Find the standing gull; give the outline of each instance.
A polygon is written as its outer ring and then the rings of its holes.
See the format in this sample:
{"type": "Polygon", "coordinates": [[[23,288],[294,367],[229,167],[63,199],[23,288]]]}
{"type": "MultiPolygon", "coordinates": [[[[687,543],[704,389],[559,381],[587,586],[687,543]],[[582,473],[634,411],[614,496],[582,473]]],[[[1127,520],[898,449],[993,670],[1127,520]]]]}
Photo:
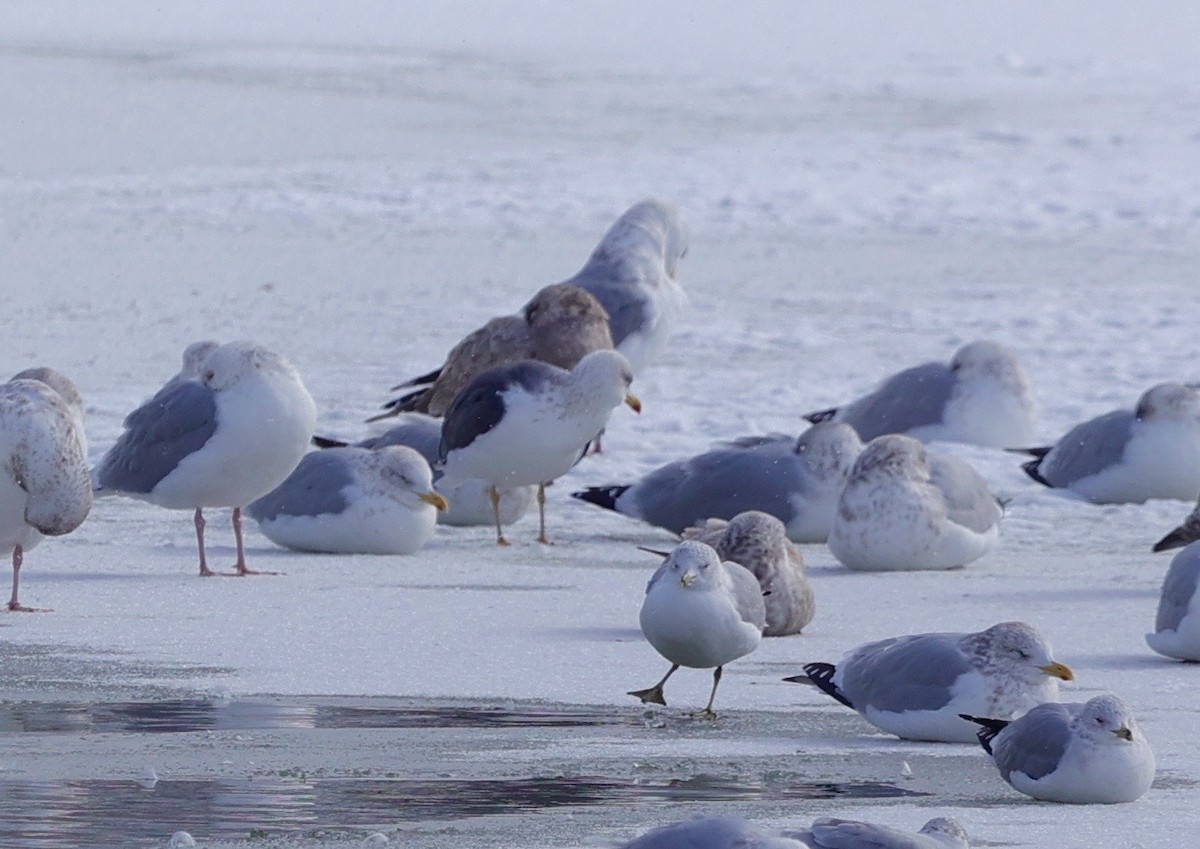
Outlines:
{"type": "Polygon", "coordinates": [[[17,377],[0,386],[0,459],[6,474],[0,474],[0,550],[12,551],[12,593],[7,606],[10,611],[30,612],[34,610],[19,603],[19,577],[25,551],[33,548],[46,536],[65,535],[79,526],[89,514],[92,496],[80,410],[79,393],[68,378],[51,369],[37,369],[20,373],[39,377],[17,377]]]}
{"type": "Polygon", "coordinates": [[[608,314],[597,299],[582,288],[566,284],[556,284],[542,288],[518,314],[494,318],[459,342],[449,353],[443,365],[434,371],[396,386],[392,390],[409,389],[408,393],[384,404],[385,412],[366,420],[373,421],[410,411],[443,416],[457,394],[476,376],[489,369],[533,359],[569,370],[590,352],[614,348],[608,325],[608,314]]]}
{"type": "Polygon", "coordinates": [[[751,437],[732,442],[696,456],[664,465],[632,484],[597,486],[572,494],[577,498],[680,534],[687,528],[711,518],[730,519],[743,511],[756,510],[770,514],[784,523],[788,538],[796,542],[825,542],[830,530],[839,494],[863,443],[848,425],[825,423],[812,426],[795,440],[788,437],[751,437]]]}
{"type": "Polygon", "coordinates": [[[627,361],[616,351],[606,350],[589,353],[570,372],[534,360],[486,371],[467,385],[450,406],[444,419],[439,454],[444,481],[451,485],[477,477],[489,483],[498,544],[507,545],[500,520],[498,488],[538,484],[539,542],[548,543],[545,528],[545,485],[565,473],[581,458],[589,442],[604,428],[614,408],[623,402],[640,412],[640,401],[628,391],[633,376],[627,361]]]}
{"type": "Polygon", "coordinates": [[[710,519],[701,527],[685,529],[684,539],[695,539],[712,547],[721,560],[737,563],[755,575],[762,590],[766,613],[766,624],[763,635],[767,637],[784,636],[801,632],[811,621],[815,612],[814,594],[807,577],[801,552],[787,539],[784,526],[778,519],[758,511],[749,511],[736,515],[732,520],[710,519]]]}
{"type": "Polygon", "coordinates": [[[650,579],[639,617],[642,632],[654,649],[672,664],[665,676],[651,688],[629,692],[645,703],[666,705],[662,686],[681,665],[691,668],[714,668],[713,686],[707,706],[698,716],[715,718],[712,708],[724,665],[750,653],[759,645],[766,622],[766,614],[760,586],[752,573],[735,563],[723,563],[711,547],[697,541],[689,540],[680,543],[650,579]]]}
{"type": "Polygon", "coordinates": [[[619,217],[607,232],[582,269],[566,282],[582,288],[593,294],[608,312],[613,343],[628,360],[636,374],[656,359],[665,345],[686,297],[676,278],[678,266],[687,249],[687,237],[677,209],[666,202],[650,199],[636,204],[619,217]]]}
{"type": "Polygon", "coordinates": [[[1080,804],[1132,802],[1149,790],[1155,774],[1155,759],[1148,743],[1125,703],[1112,694],[1103,694],[1083,703],[1046,703],[1038,706],[1014,721],[970,716],[962,717],[982,726],[978,732],[979,743],[993,757],[1003,779],[1018,791],[1039,800],[1080,804]]]}
{"type": "Polygon", "coordinates": [[[205,360],[201,381],[182,381],[161,391],[125,419],[125,430],[94,470],[97,494],[122,493],[166,508],[193,510],[201,576],[217,574],[208,569],[204,541],[203,507],[233,507],[233,523],[237,552],[236,575],[255,574],[246,567],[240,508],[280,484],[293,470],[305,452],[315,425],[315,405],[293,367],[280,355],[248,342],[234,342],[217,347],[205,360]]]}
{"type": "Polygon", "coordinates": [[[436,526],[436,513],[447,508],[446,500],[433,490],[432,472],[426,460],[414,449],[404,446],[387,446],[374,449],[347,447],[309,453],[281,485],[248,505],[247,514],[257,521],[265,536],[280,545],[301,551],[376,554],[410,554],[421,548],[432,536],[436,526]]]}
{"type": "Polygon", "coordinates": [[[1200,503],[1181,525],[1169,533],[1153,547],[1156,552],[1183,547],[1170,563],[1161,591],[1154,632],[1146,635],[1147,644],[1155,651],[1165,656],[1187,661],[1200,661],[1200,586],[1200,503]]]}
{"type": "Polygon", "coordinates": [[[1066,488],[1095,503],[1141,503],[1154,498],[1169,498],[1192,501],[1200,495],[1200,390],[1179,383],[1163,383],[1150,388],[1140,398],[1135,410],[1116,410],[1073,427],[1053,446],[1025,450],[1036,458],[1022,467],[1036,481],[1052,488],[1066,488]]]}
{"type": "Polygon", "coordinates": [[[933,633],[909,635],[868,643],[850,651],[838,664],[812,663],[804,665],[805,674],[784,680],[813,684],[884,731],[906,739],[951,742],[973,742],[977,730],[959,717],[964,713],[1012,719],[1036,705],[1059,697],[1057,679],[1073,680],[1071,669],[1053,660],[1049,646],[1037,631],[1023,622],[1005,622],[976,633],[933,633]]]}
{"type": "Polygon", "coordinates": [[[956,458],[929,454],[918,440],[907,436],[889,435],[872,439],[859,456],[840,495],[828,543],[831,552],[847,568],[865,571],[948,569],[963,566],[981,557],[995,544],[1003,509],[980,475],[971,466],[956,458]]]}

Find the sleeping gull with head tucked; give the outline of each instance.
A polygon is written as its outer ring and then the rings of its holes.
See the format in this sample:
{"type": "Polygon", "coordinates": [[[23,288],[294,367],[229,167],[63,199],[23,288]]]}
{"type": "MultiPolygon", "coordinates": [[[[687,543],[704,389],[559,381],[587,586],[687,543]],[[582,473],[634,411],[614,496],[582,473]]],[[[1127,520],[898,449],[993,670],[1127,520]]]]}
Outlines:
{"type": "Polygon", "coordinates": [[[19,602],[19,577],[24,555],[46,536],[59,536],[73,531],[87,518],[92,502],[82,418],[82,400],[73,382],[52,368],[28,369],[0,386],[0,461],[9,474],[0,475],[0,549],[12,552],[12,592],[7,607],[11,611],[29,612],[34,610],[19,602]]]}
{"type": "Polygon", "coordinates": [[[966,832],[954,819],[941,817],[930,820],[915,834],[872,823],[831,818],[818,818],[809,829],[801,832],[785,832],[780,835],[765,834],[740,817],[708,816],[682,821],[655,829],[624,845],[621,849],[968,849],[966,832]]]}
{"type": "Polygon", "coordinates": [[[1183,547],[1170,563],[1161,591],[1154,632],[1146,635],[1146,641],[1151,648],[1162,655],[1188,661],[1200,661],[1200,591],[1200,526],[1200,502],[1184,522],[1161,539],[1154,547],[1155,553],[1183,547]]]}
{"type": "Polygon", "coordinates": [[[201,576],[213,575],[207,564],[202,510],[206,507],[233,507],[233,523],[237,552],[236,575],[254,574],[246,565],[241,522],[241,507],[282,483],[304,455],[315,426],[315,406],[294,368],[280,355],[249,342],[234,342],[219,346],[205,358],[201,380],[186,380],[164,389],[126,418],[124,431],[93,472],[97,495],[120,493],[170,509],[193,509],[201,576]]]}
{"type": "Polygon", "coordinates": [[[971,466],[957,458],[930,454],[918,440],[903,435],[886,435],[872,440],[861,452],[840,495],[828,541],[829,549],[846,568],[865,571],[932,570],[961,567],[983,556],[995,544],[1003,509],[981,476],[971,466]]]}
{"type": "Polygon", "coordinates": [[[992,757],[1003,779],[1020,792],[1043,801],[1083,804],[1132,802],[1148,791],[1155,775],[1155,757],[1126,704],[1113,694],[1102,694],[1084,703],[1050,703],[1039,705],[1014,721],[974,716],[962,717],[980,725],[978,740],[992,757]]]}
{"type": "Polygon", "coordinates": [[[852,650],[838,664],[812,663],[804,665],[805,674],[783,680],[813,684],[864,717],[868,722],[884,731],[906,739],[949,742],[973,742],[977,729],[959,716],[964,713],[992,715],[1010,720],[1038,704],[1058,698],[1058,679],[1073,680],[1071,669],[1053,660],[1049,645],[1035,629],[1022,622],[1005,622],[976,633],[934,633],[907,635],[865,644],[852,650]]]}
{"type": "Polygon", "coordinates": [[[1200,494],[1200,390],[1184,384],[1162,383],[1144,392],[1134,410],[1116,410],[1078,425],[1067,432],[1054,446],[1024,450],[1036,458],[1022,466],[1034,480],[1053,488],[1066,488],[1095,503],[1141,503],[1158,497],[1194,501],[1200,494]]]}
{"type": "Polygon", "coordinates": [[[545,528],[545,485],[570,470],[583,455],[587,446],[604,428],[613,410],[622,403],[640,412],[640,401],[628,391],[633,376],[627,360],[614,350],[602,350],[586,355],[570,372],[536,360],[485,371],[465,387],[450,406],[443,421],[439,457],[445,483],[452,485],[475,478],[489,482],[498,543],[507,546],[500,521],[498,488],[536,484],[540,523],[539,542],[548,543],[545,528]]]}
{"type": "Polygon", "coordinates": [[[729,519],[748,510],[762,511],[784,522],[788,538],[797,542],[825,542],[832,524],[838,496],[863,443],[852,428],[843,424],[815,424],[796,439],[778,436],[745,438],[693,457],[663,465],[634,483],[591,487],[572,496],[680,534],[687,528],[711,518],[729,519]]]}
{"type": "Polygon", "coordinates": [[[959,349],[949,364],[932,362],[901,371],[884,381],[874,392],[851,403],[804,416],[810,421],[841,421],[853,426],[865,442],[888,433],[903,433],[925,441],[955,441],[1000,448],[1027,445],[1034,435],[1035,407],[1027,377],[1014,352],[998,343],[981,339],[959,349]]]}

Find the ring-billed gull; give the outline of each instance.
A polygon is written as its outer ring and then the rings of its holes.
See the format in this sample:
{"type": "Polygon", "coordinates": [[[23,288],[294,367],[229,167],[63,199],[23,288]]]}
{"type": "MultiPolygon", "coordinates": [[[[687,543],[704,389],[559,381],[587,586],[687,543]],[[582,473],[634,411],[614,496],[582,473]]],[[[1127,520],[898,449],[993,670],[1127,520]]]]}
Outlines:
{"type": "Polygon", "coordinates": [[[448,507],[445,498],[433,490],[432,471],[421,453],[406,446],[389,446],[372,449],[354,447],[334,448],[307,454],[288,478],[272,491],[249,504],[246,511],[269,539],[282,546],[303,551],[376,554],[410,554],[421,548],[434,534],[437,512],[448,507]]]}
{"type": "Polygon", "coordinates": [[[1034,436],[1035,407],[1027,377],[1014,352],[998,343],[981,339],[959,349],[949,364],[932,362],[901,371],[884,381],[874,392],[851,403],[805,416],[809,421],[843,421],[854,427],[865,442],[888,433],[903,433],[925,441],[956,441],[1000,448],[1027,445],[1034,436]]]}
{"type": "Polygon", "coordinates": [[[237,556],[236,574],[254,574],[246,566],[241,521],[241,507],[283,482],[304,455],[315,426],[315,406],[294,368],[280,355],[249,342],[233,342],[218,347],[205,360],[201,380],[181,382],[161,391],[125,419],[125,430],[93,471],[98,494],[122,493],[169,509],[193,509],[201,576],[217,574],[208,568],[204,540],[203,507],[232,507],[237,556]]]}
{"type": "Polygon", "coordinates": [[[541,289],[517,315],[497,317],[467,336],[450,351],[443,365],[434,371],[393,387],[393,391],[409,388],[406,394],[384,404],[385,412],[366,420],[371,422],[411,410],[442,417],[457,394],[476,376],[489,369],[528,360],[536,360],[567,369],[573,368],[589,352],[614,348],[608,325],[608,314],[595,297],[580,287],[564,284],[555,284],[541,289]]]}
{"type": "Polygon", "coordinates": [[[1146,634],[1146,641],[1153,650],[1166,656],[1188,661],[1200,661],[1200,595],[1197,591],[1200,586],[1200,503],[1181,525],[1170,532],[1153,547],[1155,552],[1184,547],[1171,561],[1161,589],[1154,633],[1146,634]]]}
{"type": "Polygon", "coordinates": [[[765,834],[742,818],[725,816],[710,816],[691,819],[656,828],[623,845],[620,849],[805,849],[806,845],[793,838],[765,834]]]}
{"type": "MultiPolygon", "coordinates": [[[[361,440],[353,445],[364,448],[377,448],[389,445],[405,445],[418,451],[434,469],[434,487],[448,502],[448,508],[437,515],[438,523],[453,526],[493,525],[493,507],[490,497],[491,485],[480,479],[465,480],[453,485],[443,481],[441,470],[437,468],[442,428],[442,420],[420,413],[402,413],[397,419],[396,423],[384,433],[361,440]]],[[[535,488],[531,486],[498,487],[500,521],[505,527],[521,519],[533,503],[535,488]]],[[[314,437],[314,444],[321,448],[341,447],[350,443],[323,437],[314,437]]]]}
{"type": "Polygon", "coordinates": [[[691,668],[714,668],[713,686],[707,706],[697,715],[710,718],[715,716],[712,707],[724,665],[750,653],[760,644],[766,621],[766,613],[760,586],[752,573],[735,563],[723,563],[711,546],[692,540],[679,543],[650,579],[639,617],[642,632],[653,648],[673,665],[654,687],[629,692],[644,702],[665,705],[662,686],[681,665],[691,668]]]}
{"type": "Polygon", "coordinates": [[[983,556],[995,544],[1003,509],[981,476],[971,466],[957,458],[931,454],[915,438],[889,434],[870,441],[857,458],[839,498],[828,542],[831,553],[847,568],[864,571],[948,569],[963,566],[983,556]]]}
{"type": "Polygon", "coordinates": [[[0,386],[0,460],[9,473],[0,476],[0,550],[12,551],[12,592],[7,607],[11,611],[29,612],[35,610],[19,603],[19,577],[24,555],[45,537],[67,534],[79,526],[88,515],[92,501],[91,483],[88,471],[79,393],[72,382],[60,373],[49,369],[28,370],[0,386]]]}
{"type": "Polygon", "coordinates": [[[766,609],[764,636],[773,637],[798,633],[811,622],[815,613],[814,594],[806,573],[804,560],[798,549],[787,539],[784,524],[774,517],[758,511],[746,511],[729,520],[710,519],[701,527],[685,529],[684,539],[695,539],[712,547],[722,561],[732,561],[751,571],[759,581],[766,609]]]}
{"type": "Polygon", "coordinates": [[[937,817],[926,822],[917,833],[905,832],[880,824],[832,818],[822,818],[814,821],[809,830],[799,833],[785,832],[784,836],[794,838],[812,849],[966,849],[969,845],[967,832],[955,819],[947,817],[937,817]]]}
{"type": "Polygon", "coordinates": [[[696,456],[664,465],[631,484],[596,486],[572,494],[577,498],[678,533],[709,518],[729,519],[744,511],[759,510],[784,522],[789,539],[798,542],[825,542],[832,524],[838,497],[863,443],[847,424],[816,424],[794,440],[788,437],[751,437],[726,444],[696,456]]]}
{"type": "Polygon", "coordinates": [[[990,715],[1010,720],[1042,702],[1058,699],[1058,680],[1073,680],[1071,669],[1053,660],[1049,645],[1035,629],[1022,622],[1005,622],[976,633],[934,633],[907,635],[864,644],[852,650],[838,664],[812,663],[804,665],[805,675],[784,679],[800,683],[812,683],[880,729],[906,739],[952,742],[974,742],[977,730],[959,717],[964,713],[990,715]]]}
{"type": "Polygon", "coordinates": [[[539,542],[549,543],[545,530],[545,485],[568,471],[582,457],[588,444],[603,430],[613,410],[623,402],[640,412],[640,401],[628,391],[633,376],[627,360],[614,350],[589,353],[570,372],[535,360],[487,371],[468,384],[452,403],[444,418],[439,454],[444,480],[451,485],[474,477],[489,482],[498,543],[507,546],[500,521],[498,488],[536,484],[539,510],[539,542]]]}
{"type": "Polygon", "coordinates": [[[566,282],[585,289],[595,296],[608,312],[613,342],[637,373],[660,355],[686,297],[676,279],[678,264],[687,251],[687,237],[677,209],[669,203],[651,199],[636,204],[619,217],[606,233],[581,270],[566,282]]]}
{"type": "Polygon", "coordinates": [[[1157,497],[1194,501],[1200,493],[1200,390],[1179,383],[1163,383],[1150,388],[1140,398],[1135,410],[1116,410],[1073,427],[1052,447],[1025,449],[1036,458],[1022,466],[1033,479],[1051,488],[1067,488],[1095,503],[1140,503],[1157,497]]]}
{"type": "Polygon", "coordinates": [[[963,717],[979,724],[978,739],[985,750],[992,755],[1003,779],[1018,791],[1039,800],[1080,804],[1132,802],[1149,790],[1155,774],[1155,758],[1126,703],[1111,694],[1102,694],[1084,703],[1043,703],[1014,721],[972,716],[963,717]]]}

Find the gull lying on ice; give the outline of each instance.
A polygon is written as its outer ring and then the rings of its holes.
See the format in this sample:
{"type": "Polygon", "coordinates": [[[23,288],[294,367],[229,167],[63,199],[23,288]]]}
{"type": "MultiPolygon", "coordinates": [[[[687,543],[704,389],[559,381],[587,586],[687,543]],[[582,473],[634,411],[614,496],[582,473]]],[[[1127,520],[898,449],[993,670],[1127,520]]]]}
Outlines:
{"type": "Polygon", "coordinates": [[[626,359],[614,350],[589,353],[570,371],[532,360],[487,371],[466,386],[446,412],[439,451],[444,481],[452,485],[475,477],[489,482],[498,543],[507,546],[500,521],[498,488],[537,484],[540,525],[539,542],[548,543],[545,531],[545,485],[565,473],[581,458],[587,446],[604,428],[613,409],[623,402],[640,412],[640,401],[628,392],[633,374],[626,359]]]}
{"type": "Polygon", "coordinates": [[[1154,632],[1146,636],[1147,643],[1155,651],[1166,656],[1189,661],[1200,661],[1200,595],[1197,591],[1200,580],[1200,503],[1181,525],[1169,533],[1153,547],[1156,552],[1183,547],[1170,564],[1161,591],[1154,632]]]}
{"type": "Polygon", "coordinates": [[[446,509],[446,500],[433,490],[432,472],[426,460],[415,450],[405,446],[389,446],[372,449],[353,447],[335,448],[306,454],[294,471],[277,488],[248,505],[247,511],[268,538],[282,546],[303,551],[376,554],[410,554],[421,548],[434,534],[437,511],[446,509]]]}
{"type": "MultiPolygon", "coordinates": [[[[479,479],[469,479],[453,485],[443,482],[441,470],[435,467],[433,477],[435,490],[446,498],[449,507],[437,515],[438,523],[455,526],[493,525],[493,509],[490,497],[491,484],[479,479]]],[[[405,445],[418,451],[432,467],[437,465],[442,429],[442,420],[420,413],[404,413],[399,415],[396,424],[384,433],[353,443],[359,448],[376,448],[392,445],[405,445]]],[[[534,486],[497,487],[500,499],[499,510],[502,525],[510,525],[524,516],[534,499],[534,486]]],[[[313,441],[320,448],[343,447],[349,443],[322,437],[315,437],[313,441]]]]}
{"type": "Polygon", "coordinates": [[[1052,488],[1067,488],[1095,503],[1140,503],[1153,498],[1195,500],[1200,493],[1200,390],[1178,383],[1162,383],[1143,393],[1135,410],[1116,410],[1073,427],[1053,446],[1025,450],[1037,458],[1022,467],[1035,480],[1052,488]]]}
{"type": "Polygon", "coordinates": [[[884,381],[874,392],[851,403],[805,416],[810,422],[837,421],[851,424],[865,442],[888,433],[904,433],[924,441],[955,441],[1002,448],[1028,444],[1034,436],[1035,407],[1027,377],[1015,354],[1009,348],[991,341],[975,341],[958,350],[949,364],[928,363],[901,371],[884,381]]]}
{"type": "Polygon", "coordinates": [[[869,643],[852,650],[838,664],[812,663],[804,665],[805,675],[784,679],[800,683],[812,683],[884,731],[906,739],[949,742],[974,742],[977,729],[961,718],[961,714],[989,714],[1008,721],[1040,703],[1058,699],[1058,679],[1073,680],[1071,669],[1053,660],[1049,646],[1037,631],[1023,622],[1005,622],[976,633],[934,633],[910,635],[869,643]]]}
{"type": "Polygon", "coordinates": [[[53,369],[30,369],[0,386],[0,461],[7,473],[0,476],[0,549],[12,552],[12,592],[7,607],[11,611],[34,611],[19,602],[19,577],[25,552],[39,544],[43,537],[70,533],[82,523],[90,511],[92,496],[82,419],[82,400],[72,381],[53,369]]]}
{"type": "Polygon", "coordinates": [[[701,527],[685,529],[684,539],[695,539],[712,547],[721,560],[734,562],[749,570],[758,580],[762,590],[766,613],[766,624],[763,635],[768,637],[783,636],[801,632],[811,621],[815,612],[814,594],[807,577],[801,552],[787,539],[783,524],[776,518],[758,511],[749,511],[736,515],[732,520],[710,519],[701,527]]]}
{"type": "Polygon", "coordinates": [[[857,458],[839,498],[828,542],[831,553],[848,568],[863,571],[948,569],[963,566],[983,556],[995,544],[1003,509],[981,476],[970,465],[956,458],[930,454],[916,438],[889,434],[872,440],[857,458]]]}
{"type": "Polygon", "coordinates": [[[808,830],[801,832],[785,832],[779,836],[764,834],[740,817],[714,816],[691,819],[655,829],[624,845],[622,849],[928,849],[968,849],[966,832],[954,819],[941,817],[930,820],[915,834],[872,823],[828,818],[817,819],[808,830]]]}
{"type": "Polygon", "coordinates": [[[168,509],[193,509],[201,575],[215,575],[207,566],[202,508],[231,506],[237,553],[236,572],[240,575],[254,574],[246,566],[241,523],[241,507],[279,485],[292,471],[305,453],[315,425],[315,404],[292,366],[282,356],[247,341],[221,345],[205,359],[201,380],[185,380],[161,391],[125,419],[125,430],[93,471],[97,494],[122,493],[168,509]]]}
{"type": "Polygon", "coordinates": [[[518,315],[496,317],[467,336],[450,351],[443,365],[434,371],[393,387],[393,391],[410,388],[408,394],[384,404],[385,412],[368,419],[368,423],[410,410],[442,417],[457,394],[476,376],[489,369],[528,360],[536,360],[567,369],[573,368],[589,352],[614,348],[608,325],[608,314],[597,299],[582,288],[566,284],[555,284],[541,289],[518,315]]]}
{"type": "Polygon", "coordinates": [[[714,680],[709,702],[699,716],[715,717],[712,707],[724,665],[750,653],[760,644],[766,621],[766,614],[760,586],[752,573],[735,563],[723,563],[712,548],[700,542],[688,540],[680,543],[650,579],[639,617],[641,629],[648,642],[672,665],[664,677],[651,688],[629,692],[644,702],[665,705],[662,686],[681,665],[691,668],[714,668],[714,680]]]}
{"type": "Polygon", "coordinates": [[[1002,777],[1018,791],[1039,800],[1080,804],[1132,802],[1149,790],[1155,774],[1155,758],[1128,707],[1115,695],[1103,694],[1083,703],[1046,703],[1038,706],[1014,721],[968,716],[963,717],[983,726],[978,733],[980,744],[992,755],[1002,777]]]}
{"type": "Polygon", "coordinates": [[[743,511],[756,510],[770,514],[784,523],[789,539],[798,542],[825,542],[832,524],[838,497],[863,443],[847,424],[816,424],[795,439],[777,436],[745,438],[688,459],[673,462],[654,470],[633,484],[600,486],[573,493],[574,497],[681,534],[687,528],[711,518],[730,519],[743,511]]]}
{"type": "Polygon", "coordinates": [[[631,207],[612,225],[581,270],[566,282],[582,288],[594,295],[608,312],[613,344],[628,359],[635,374],[656,359],[663,348],[685,299],[684,292],[676,280],[678,263],[687,251],[687,238],[677,210],[673,205],[657,200],[645,200],[631,207]]]}

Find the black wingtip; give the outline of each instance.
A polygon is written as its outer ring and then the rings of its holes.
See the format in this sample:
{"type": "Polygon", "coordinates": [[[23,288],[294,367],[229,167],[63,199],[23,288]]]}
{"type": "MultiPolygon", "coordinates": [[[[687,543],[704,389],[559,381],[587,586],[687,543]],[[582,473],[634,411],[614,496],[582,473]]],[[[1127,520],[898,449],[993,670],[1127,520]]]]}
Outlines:
{"type": "Polygon", "coordinates": [[[978,717],[965,714],[959,714],[960,718],[977,724],[981,726],[977,733],[977,737],[981,745],[988,754],[992,754],[992,741],[1003,729],[1009,725],[1011,721],[978,717]]]}
{"type": "Polygon", "coordinates": [[[1185,535],[1182,526],[1171,531],[1154,545],[1152,551],[1156,553],[1175,549],[1189,544],[1192,540],[1185,535]]]}
{"type": "Polygon", "coordinates": [[[1037,446],[1035,447],[1012,447],[1003,449],[1005,452],[1030,456],[1040,459],[1048,454],[1052,450],[1052,446],[1037,446]]]}
{"type": "Polygon", "coordinates": [[[811,683],[844,705],[853,709],[851,702],[831,680],[836,672],[836,665],[820,662],[814,662],[802,666],[811,683]]]}
{"type": "Polygon", "coordinates": [[[389,391],[398,391],[407,387],[426,386],[435,382],[440,376],[442,372],[442,367],[439,367],[430,372],[395,385],[391,387],[389,391]]]}
{"type": "Polygon", "coordinates": [[[802,415],[802,418],[813,424],[823,423],[832,420],[836,415],[839,408],[835,407],[802,415]]]}
{"type": "Polygon", "coordinates": [[[1023,464],[1021,468],[1025,471],[1027,475],[1037,482],[1051,488],[1055,488],[1053,484],[1041,475],[1039,468],[1043,458],[1039,458],[1023,464]]]}
{"type": "Polygon", "coordinates": [[[609,510],[616,510],[616,501],[625,491],[629,489],[631,485],[610,485],[608,486],[591,487],[570,494],[573,497],[609,510]]]}
{"type": "Polygon", "coordinates": [[[389,401],[382,405],[383,412],[368,418],[364,422],[369,423],[396,416],[404,412],[423,412],[421,405],[422,400],[426,397],[428,392],[428,388],[422,388],[415,391],[389,401]]]}
{"type": "Polygon", "coordinates": [[[345,447],[350,443],[330,438],[314,435],[310,441],[315,447],[323,449],[341,447],[345,447]]]}

